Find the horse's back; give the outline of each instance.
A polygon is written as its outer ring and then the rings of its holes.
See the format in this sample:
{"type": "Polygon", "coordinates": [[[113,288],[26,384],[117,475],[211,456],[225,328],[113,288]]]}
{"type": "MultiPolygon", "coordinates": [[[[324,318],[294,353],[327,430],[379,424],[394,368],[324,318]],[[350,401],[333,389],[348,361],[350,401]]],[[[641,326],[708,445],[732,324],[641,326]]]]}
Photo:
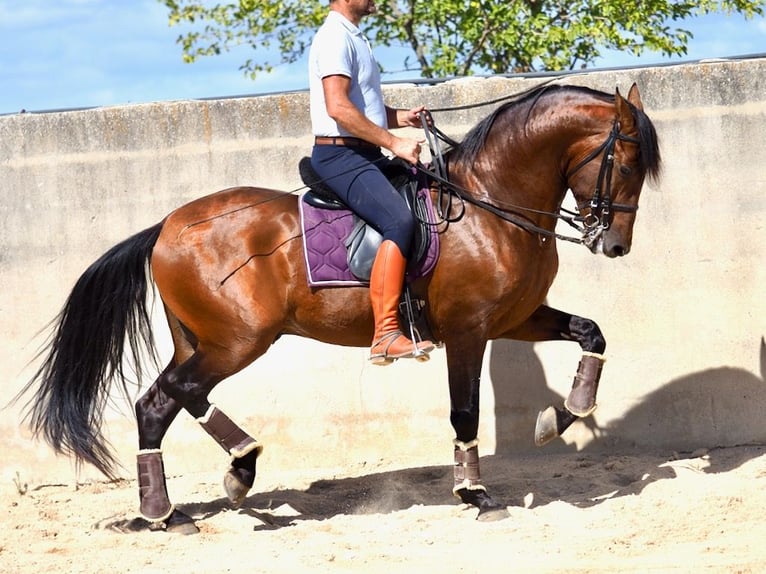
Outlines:
{"type": "MultiPolygon", "coordinates": [[[[220,224],[221,228],[233,225],[249,225],[272,217],[278,212],[293,212],[297,215],[297,195],[272,189],[246,186],[239,186],[225,189],[196,199],[176,209],[167,216],[165,225],[188,228],[209,224],[220,224]]],[[[213,228],[208,226],[208,230],[213,228]]]]}

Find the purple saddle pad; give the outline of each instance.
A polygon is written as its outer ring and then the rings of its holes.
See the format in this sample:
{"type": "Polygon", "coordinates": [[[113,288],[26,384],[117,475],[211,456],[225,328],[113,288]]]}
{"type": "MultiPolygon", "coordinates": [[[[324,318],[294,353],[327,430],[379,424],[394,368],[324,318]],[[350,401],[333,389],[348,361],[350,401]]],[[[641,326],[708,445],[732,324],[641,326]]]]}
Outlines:
{"type": "MultiPolygon", "coordinates": [[[[307,268],[308,282],[310,286],[357,286],[368,285],[367,281],[359,280],[349,269],[347,258],[347,249],[344,242],[351,232],[354,224],[352,211],[346,210],[333,210],[317,208],[301,200],[299,204],[300,216],[304,240],[304,257],[307,268]]],[[[418,198],[424,198],[429,222],[433,224],[428,226],[430,238],[428,250],[421,260],[410,264],[407,271],[406,279],[410,281],[428,274],[436,264],[439,254],[439,240],[432,202],[427,189],[423,188],[417,192],[418,198]]]]}

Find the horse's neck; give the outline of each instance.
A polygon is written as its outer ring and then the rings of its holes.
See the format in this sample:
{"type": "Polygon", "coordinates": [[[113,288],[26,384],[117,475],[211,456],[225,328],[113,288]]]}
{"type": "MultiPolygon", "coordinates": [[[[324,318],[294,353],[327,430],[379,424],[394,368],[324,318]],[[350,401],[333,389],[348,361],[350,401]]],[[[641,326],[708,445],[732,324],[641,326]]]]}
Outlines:
{"type": "Polygon", "coordinates": [[[561,175],[561,153],[564,148],[553,138],[547,140],[541,136],[529,139],[525,136],[519,135],[503,142],[500,137],[490,138],[482,151],[471,165],[459,163],[450,164],[450,179],[476,197],[490,202],[500,207],[509,206],[519,206],[540,211],[556,211],[562,202],[567,187],[561,175]]]}
{"type": "Polygon", "coordinates": [[[521,205],[531,209],[550,212],[558,210],[567,191],[566,173],[567,167],[582,145],[609,123],[605,115],[614,114],[613,108],[602,103],[577,94],[570,99],[543,99],[497,118],[482,149],[470,165],[457,163],[450,168],[450,175],[460,185],[481,197],[499,204],[521,205]]]}

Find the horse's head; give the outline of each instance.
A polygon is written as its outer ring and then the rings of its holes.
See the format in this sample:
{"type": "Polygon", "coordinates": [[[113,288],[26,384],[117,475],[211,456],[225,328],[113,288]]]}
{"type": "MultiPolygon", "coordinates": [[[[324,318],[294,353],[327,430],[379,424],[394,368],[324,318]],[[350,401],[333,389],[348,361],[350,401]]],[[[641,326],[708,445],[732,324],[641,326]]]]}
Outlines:
{"type": "Polygon", "coordinates": [[[595,253],[602,253],[609,257],[624,256],[630,251],[634,224],[641,190],[646,176],[657,177],[660,169],[660,155],[655,129],[644,112],[637,86],[633,84],[626,100],[617,89],[614,101],[614,114],[604,115],[600,121],[604,128],[598,137],[599,145],[593,147],[594,136],[585,139],[573,150],[578,163],[567,173],[567,182],[575,197],[580,214],[584,220],[584,243],[595,253]]]}

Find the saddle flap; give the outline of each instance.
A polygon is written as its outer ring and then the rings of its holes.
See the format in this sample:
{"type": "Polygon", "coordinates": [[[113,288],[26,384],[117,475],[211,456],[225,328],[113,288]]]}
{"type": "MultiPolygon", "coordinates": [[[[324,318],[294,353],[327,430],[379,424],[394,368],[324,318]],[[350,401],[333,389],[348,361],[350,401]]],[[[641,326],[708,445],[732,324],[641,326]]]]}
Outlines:
{"type": "MultiPolygon", "coordinates": [[[[378,250],[383,240],[381,233],[354,214],[354,227],[344,242],[347,249],[347,260],[349,268],[353,275],[364,281],[369,281],[373,264],[378,250]]],[[[411,180],[398,190],[408,203],[417,223],[410,251],[407,255],[408,267],[412,268],[418,264],[428,252],[431,241],[430,217],[427,198],[417,194],[417,181],[411,180]]]]}
{"type": "Polygon", "coordinates": [[[360,218],[354,215],[354,226],[351,232],[344,242],[344,244],[347,249],[347,261],[349,268],[353,275],[359,279],[367,282],[370,280],[372,267],[379,248],[382,242],[382,235],[360,218]]]}

